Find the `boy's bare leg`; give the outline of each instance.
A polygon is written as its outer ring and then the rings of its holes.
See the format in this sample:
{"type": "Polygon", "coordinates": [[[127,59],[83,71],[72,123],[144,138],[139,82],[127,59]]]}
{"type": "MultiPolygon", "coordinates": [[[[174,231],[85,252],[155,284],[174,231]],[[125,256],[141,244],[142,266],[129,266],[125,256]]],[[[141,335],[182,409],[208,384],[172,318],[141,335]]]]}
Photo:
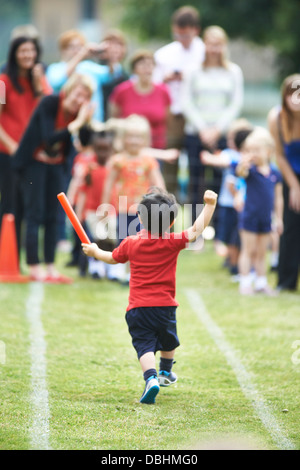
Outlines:
{"type": "Polygon", "coordinates": [[[269,233],[267,234],[262,234],[258,235],[257,240],[256,254],[255,265],[257,276],[266,276],[266,257],[269,245],[270,239],[270,235],[269,233]]]}
{"type": "Polygon", "coordinates": [[[173,359],[175,354],[175,349],[171,351],[160,351],[160,354],[162,358],[171,359],[173,359]]]}
{"type": "Polygon", "coordinates": [[[241,238],[241,250],[238,263],[239,267],[240,279],[240,292],[243,294],[252,294],[252,283],[253,279],[250,273],[251,269],[253,266],[256,258],[257,244],[257,234],[244,230],[242,230],[240,234],[241,238]]]}
{"type": "Polygon", "coordinates": [[[239,268],[240,274],[244,276],[248,275],[251,269],[256,255],[257,241],[257,234],[255,233],[249,232],[245,230],[241,230],[241,250],[239,258],[239,268]]]}
{"type": "Polygon", "coordinates": [[[266,234],[259,234],[257,238],[257,250],[255,262],[255,267],[257,276],[255,283],[255,290],[259,292],[264,292],[268,294],[272,294],[274,292],[269,288],[267,280],[266,269],[266,257],[269,246],[270,240],[270,234],[268,233],[266,234]]]}
{"type": "Polygon", "coordinates": [[[144,375],[145,385],[145,389],[139,402],[149,404],[154,404],[156,396],[159,391],[159,385],[157,377],[157,374],[155,366],[155,357],[154,352],[148,352],[143,355],[139,359],[144,375]]]}
{"type": "Polygon", "coordinates": [[[153,352],[148,352],[141,356],[139,360],[143,372],[145,372],[150,369],[154,369],[156,368],[155,361],[155,356],[153,352]]]}

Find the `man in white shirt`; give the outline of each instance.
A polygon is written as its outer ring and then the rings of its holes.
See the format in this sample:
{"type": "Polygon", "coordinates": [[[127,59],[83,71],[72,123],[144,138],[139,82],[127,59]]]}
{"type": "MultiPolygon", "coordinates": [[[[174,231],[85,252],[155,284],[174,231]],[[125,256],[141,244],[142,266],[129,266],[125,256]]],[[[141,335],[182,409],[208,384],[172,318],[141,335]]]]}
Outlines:
{"type": "MultiPolygon", "coordinates": [[[[163,82],[167,84],[169,88],[172,102],[171,101],[170,114],[168,120],[168,128],[167,143],[168,148],[182,148],[184,135],[184,118],[182,112],[181,101],[182,85],[183,77],[188,71],[199,67],[204,60],[205,50],[204,44],[202,40],[199,36],[200,32],[200,16],[198,10],[189,6],[184,6],[175,11],[171,20],[171,27],[174,41],[164,46],[156,51],[155,56],[156,66],[154,72],[154,81],[159,83],[163,82]]],[[[165,163],[163,171],[167,187],[170,192],[177,194],[177,180],[178,164],[169,164],[165,163]]]]}

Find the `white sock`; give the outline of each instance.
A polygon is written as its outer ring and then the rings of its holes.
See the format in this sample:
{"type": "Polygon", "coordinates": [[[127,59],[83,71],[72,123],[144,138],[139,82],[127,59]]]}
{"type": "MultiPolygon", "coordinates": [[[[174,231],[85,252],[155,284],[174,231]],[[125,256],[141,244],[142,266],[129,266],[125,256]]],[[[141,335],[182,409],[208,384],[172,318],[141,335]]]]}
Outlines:
{"type": "Polygon", "coordinates": [[[94,258],[90,258],[89,260],[88,269],[89,274],[93,275],[94,274],[98,274],[100,277],[104,277],[105,275],[105,264],[103,261],[92,259],[94,258]]]}
{"type": "Polygon", "coordinates": [[[246,274],[248,275],[240,275],[240,287],[243,288],[247,288],[252,286],[253,278],[251,274],[246,274]]]}
{"type": "Polygon", "coordinates": [[[116,279],[123,280],[125,276],[125,265],[121,263],[119,263],[117,264],[107,265],[106,270],[107,268],[107,275],[108,279],[116,279]]]}
{"type": "Polygon", "coordinates": [[[99,276],[101,277],[105,277],[106,273],[106,264],[102,261],[98,261],[97,266],[97,271],[96,271],[99,276]]]}
{"type": "Polygon", "coordinates": [[[255,281],[255,289],[258,290],[264,289],[267,285],[267,280],[266,276],[258,276],[255,281]]]}

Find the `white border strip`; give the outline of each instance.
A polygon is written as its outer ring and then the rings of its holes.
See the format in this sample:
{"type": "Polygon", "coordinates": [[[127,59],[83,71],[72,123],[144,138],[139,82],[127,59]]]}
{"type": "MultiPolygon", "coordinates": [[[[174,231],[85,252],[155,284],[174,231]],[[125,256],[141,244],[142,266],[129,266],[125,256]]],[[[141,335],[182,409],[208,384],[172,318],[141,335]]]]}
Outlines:
{"type": "Polygon", "coordinates": [[[221,329],[213,320],[209,314],[201,297],[197,291],[193,289],[185,289],[184,291],[191,307],[206,328],[212,338],[219,349],[224,355],[228,363],[234,372],[244,395],[252,404],[254,409],[265,427],[270,434],[276,445],[279,449],[290,450],[296,449],[294,445],[284,434],[275,418],[253,384],[250,375],[238,357],[236,353],[226,339],[221,329]]]}
{"type": "Polygon", "coordinates": [[[48,438],[49,438],[49,421],[50,413],[49,408],[47,384],[46,379],[47,375],[46,358],[46,345],[45,336],[41,319],[42,312],[41,308],[44,296],[44,286],[40,283],[32,283],[28,286],[30,290],[26,305],[26,316],[28,320],[30,328],[30,345],[31,367],[31,402],[33,414],[32,420],[32,424],[30,428],[30,438],[32,448],[36,450],[50,450],[48,438]]]}

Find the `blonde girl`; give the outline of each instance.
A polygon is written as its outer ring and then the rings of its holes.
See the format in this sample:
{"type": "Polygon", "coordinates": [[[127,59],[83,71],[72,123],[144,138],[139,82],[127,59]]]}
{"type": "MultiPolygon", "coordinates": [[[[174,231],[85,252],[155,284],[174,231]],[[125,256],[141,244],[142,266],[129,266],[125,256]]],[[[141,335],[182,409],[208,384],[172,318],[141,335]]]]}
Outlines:
{"type": "Polygon", "coordinates": [[[266,274],[266,256],[270,241],[272,213],[276,213],[277,232],[282,234],[282,191],[281,176],[278,170],[270,164],[275,149],[274,142],[269,132],[263,128],[256,128],[245,140],[242,153],[242,158],[236,170],[238,176],[245,178],[247,186],[245,203],[240,222],[241,250],[239,261],[240,283],[240,294],[250,295],[254,292],[261,292],[271,295],[275,293],[268,286],[266,274]],[[253,292],[252,282],[253,278],[250,272],[253,266],[256,272],[256,278],[253,292]]]}

